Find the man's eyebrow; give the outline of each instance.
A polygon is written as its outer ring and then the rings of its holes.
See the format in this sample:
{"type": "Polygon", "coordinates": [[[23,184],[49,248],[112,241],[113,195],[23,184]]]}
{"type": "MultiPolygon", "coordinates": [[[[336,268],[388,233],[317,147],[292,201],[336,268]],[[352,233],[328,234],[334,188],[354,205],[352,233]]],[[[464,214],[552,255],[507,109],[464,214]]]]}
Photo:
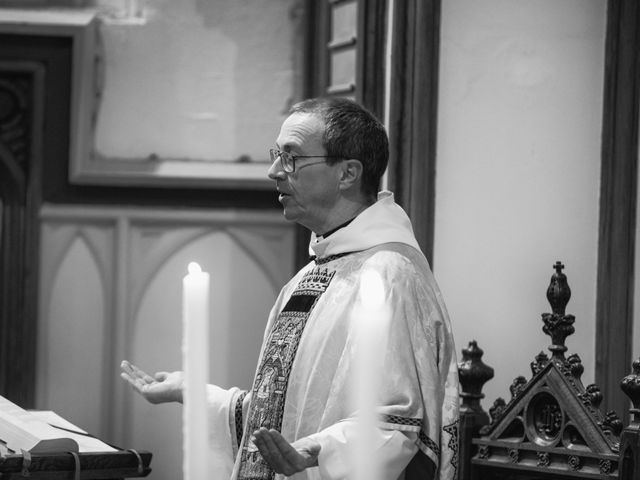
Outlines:
{"type": "Polygon", "coordinates": [[[276,148],[281,151],[290,152],[293,150],[297,149],[297,145],[288,143],[285,143],[285,144],[281,146],[276,142],[275,145],[276,148]]]}

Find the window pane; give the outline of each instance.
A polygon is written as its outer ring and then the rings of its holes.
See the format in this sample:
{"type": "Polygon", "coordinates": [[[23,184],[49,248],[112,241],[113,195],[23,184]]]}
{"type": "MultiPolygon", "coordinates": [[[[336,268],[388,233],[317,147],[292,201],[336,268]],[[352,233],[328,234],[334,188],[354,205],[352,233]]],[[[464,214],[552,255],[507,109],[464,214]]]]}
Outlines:
{"type": "Polygon", "coordinates": [[[351,48],[338,50],[330,53],[331,61],[331,81],[330,83],[332,87],[345,85],[348,84],[355,84],[356,49],[357,48],[351,48]]]}
{"type": "Polygon", "coordinates": [[[353,37],[356,38],[357,26],[357,1],[350,1],[337,4],[332,8],[332,33],[331,40],[332,42],[348,40],[353,37]]]}

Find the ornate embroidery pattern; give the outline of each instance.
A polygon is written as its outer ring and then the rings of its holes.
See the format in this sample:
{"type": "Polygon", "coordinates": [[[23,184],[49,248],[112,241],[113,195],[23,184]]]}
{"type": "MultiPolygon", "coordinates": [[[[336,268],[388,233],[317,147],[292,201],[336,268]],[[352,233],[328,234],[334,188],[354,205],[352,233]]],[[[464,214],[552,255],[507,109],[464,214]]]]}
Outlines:
{"type": "MultiPolygon", "coordinates": [[[[309,316],[321,295],[326,291],[335,273],[327,268],[317,266],[305,274],[276,320],[268,338],[252,390],[252,396],[247,419],[247,431],[252,432],[262,427],[281,431],[282,421],[289,377],[303,331],[309,316]]],[[[264,460],[255,446],[246,435],[241,448],[241,461],[238,480],[272,480],[276,475],[264,460]]]]}
{"type": "Polygon", "coordinates": [[[310,258],[318,265],[322,265],[345,256],[349,255],[357,252],[346,252],[338,254],[337,254],[321,258],[318,258],[314,256],[310,258]]]}
{"type": "Polygon", "coordinates": [[[243,401],[248,392],[241,393],[236,402],[235,409],[235,422],[237,445],[240,446],[241,444],[243,432],[243,401]]]}
{"type": "Polygon", "coordinates": [[[407,418],[394,415],[382,415],[381,419],[380,419],[382,423],[386,423],[398,425],[403,425],[415,427],[420,428],[422,425],[422,420],[419,418],[407,418]]]}
{"type": "Polygon", "coordinates": [[[427,448],[431,450],[439,457],[441,452],[438,444],[430,438],[421,430],[418,435],[418,440],[427,448]]]}
{"type": "Polygon", "coordinates": [[[454,469],[454,472],[457,471],[458,465],[458,453],[459,449],[458,438],[459,434],[458,427],[458,419],[453,424],[447,425],[443,427],[443,430],[448,433],[451,437],[448,443],[448,448],[452,450],[451,463],[454,469]]]}

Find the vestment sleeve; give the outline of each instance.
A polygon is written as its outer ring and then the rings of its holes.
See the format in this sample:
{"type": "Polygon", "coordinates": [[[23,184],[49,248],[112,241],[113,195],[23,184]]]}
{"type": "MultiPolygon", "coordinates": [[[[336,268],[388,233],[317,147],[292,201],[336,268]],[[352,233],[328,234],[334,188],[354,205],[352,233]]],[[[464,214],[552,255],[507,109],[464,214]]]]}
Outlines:
{"type": "MultiPolygon", "coordinates": [[[[337,480],[352,478],[355,466],[353,446],[357,439],[358,431],[357,420],[349,419],[337,423],[309,437],[320,443],[321,449],[318,460],[318,468],[322,479],[337,480]]],[[[399,477],[419,448],[416,446],[417,434],[413,432],[384,429],[380,429],[380,435],[374,437],[372,446],[371,457],[376,459],[381,478],[388,479],[395,479],[399,477]]]]}
{"type": "Polygon", "coordinates": [[[214,385],[207,385],[208,420],[209,424],[209,440],[211,455],[210,471],[221,472],[221,478],[230,478],[242,433],[243,412],[247,412],[243,405],[249,404],[246,392],[234,387],[227,390],[214,385]]]}

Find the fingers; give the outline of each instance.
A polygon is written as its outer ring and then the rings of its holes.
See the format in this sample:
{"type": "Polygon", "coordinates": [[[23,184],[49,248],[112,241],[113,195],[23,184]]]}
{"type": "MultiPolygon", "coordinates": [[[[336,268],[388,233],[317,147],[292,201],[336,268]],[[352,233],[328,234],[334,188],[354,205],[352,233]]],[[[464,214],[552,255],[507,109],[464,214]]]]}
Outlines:
{"type": "Polygon", "coordinates": [[[122,371],[120,374],[121,378],[122,378],[132,385],[136,389],[138,388],[138,384],[137,377],[135,373],[133,365],[125,360],[121,362],[121,367],[122,371]]]}
{"type": "Polygon", "coordinates": [[[265,428],[262,428],[254,433],[252,440],[260,452],[263,457],[276,473],[283,473],[289,476],[292,472],[288,471],[291,466],[285,460],[272,438],[269,431],[265,428]]]}
{"type": "Polygon", "coordinates": [[[142,370],[135,365],[125,360],[121,364],[122,371],[120,375],[126,381],[140,394],[151,403],[182,402],[182,372],[165,372],[163,371],[155,373],[153,377],[142,370]]]}
{"type": "Polygon", "coordinates": [[[121,362],[121,367],[124,373],[125,372],[129,377],[133,378],[137,378],[140,377],[140,372],[144,373],[137,367],[129,362],[125,360],[121,362]]]}
{"type": "Polygon", "coordinates": [[[123,372],[120,375],[120,377],[126,381],[131,385],[137,390],[138,388],[138,386],[135,379],[129,376],[127,373],[123,372]]]}
{"type": "Polygon", "coordinates": [[[260,452],[263,457],[276,473],[281,473],[286,475],[290,475],[304,470],[307,466],[304,457],[289,443],[284,439],[280,433],[273,429],[268,430],[264,427],[254,432],[252,440],[260,452]]]}
{"type": "Polygon", "coordinates": [[[276,447],[286,461],[292,465],[298,467],[304,467],[304,462],[299,452],[288,442],[284,438],[280,433],[274,430],[271,430],[271,438],[276,447]]]}
{"type": "Polygon", "coordinates": [[[121,362],[121,367],[123,371],[122,376],[125,374],[133,380],[138,384],[150,384],[155,382],[156,380],[138,367],[125,360],[121,362]]]}
{"type": "Polygon", "coordinates": [[[156,383],[154,379],[139,368],[128,361],[125,360],[121,362],[122,373],[119,375],[132,386],[136,391],[144,396],[148,388],[151,384],[156,383]]]}
{"type": "Polygon", "coordinates": [[[136,366],[132,364],[131,363],[132,370],[136,376],[138,378],[142,381],[147,384],[150,384],[155,382],[154,378],[149,375],[145,372],[136,366]]]}
{"type": "Polygon", "coordinates": [[[125,360],[124,359],[121,363],[121,369],[129,375],[132,375],[133,373],[132,365],[129,361],[125,360]]]}

